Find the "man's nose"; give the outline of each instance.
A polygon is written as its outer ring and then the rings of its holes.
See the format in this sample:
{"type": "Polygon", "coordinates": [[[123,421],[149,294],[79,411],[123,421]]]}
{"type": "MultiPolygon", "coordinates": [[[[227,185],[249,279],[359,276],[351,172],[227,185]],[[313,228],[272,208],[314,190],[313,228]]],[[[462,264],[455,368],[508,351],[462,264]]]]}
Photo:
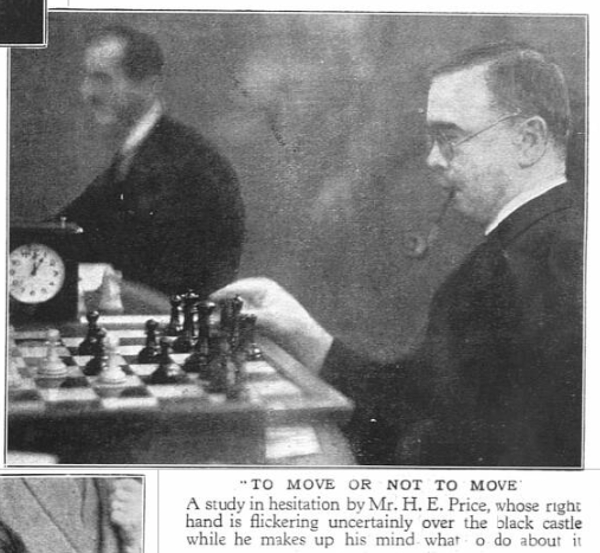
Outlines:
{"type": "Polygon", "coordinates": [[[426,159],[426,162],[429,168],[434,169],[444,169],[448,167],[448,162],[447,158],[443,155],[437,141],[434,140],[430,150],[426,159]]]}

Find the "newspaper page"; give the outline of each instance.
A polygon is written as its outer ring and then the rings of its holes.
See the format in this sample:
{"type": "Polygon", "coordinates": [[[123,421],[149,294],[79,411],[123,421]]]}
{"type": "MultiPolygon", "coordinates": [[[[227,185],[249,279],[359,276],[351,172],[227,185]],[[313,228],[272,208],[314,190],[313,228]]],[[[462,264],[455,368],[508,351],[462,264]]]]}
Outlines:
{"type": "MultiPolygon", "coordinates": [[[[361,552],[568,551],[591,553],[600,549],[600,463],[596,329],[598,301],[595,289],[598,192],[594,188],[596,54],[592,32],[596,9],[586,2],[507,2],[494,8],[475,2],[238,2],[57,0],[2,2],[0,62],[1,184],[5,195],[6,271],[2,271],[5,367],[2,392],[4,453],[0,474],[0,549],[4,551],[111,552],[350,551],[361,552]],[[324,362],[315,343],[275,343],[247,333],[243,391],[232,384],[239,372],[228,352],[244,332],[233,323],[216,359],[222,380],[182,371],[189,355],[154,346],[153,364],[144,365],[138,356],[154,329],[145,322],[152,317],[163,333],[174,320],[172,299],[154,289],[190,270],[211,244],[210,263],[232,245],[223,236],[238,217],[245,233],[234,272],[211,291],[235,278],[266,276],[284,286],[335,338],[320,377],[310,368],[324,362]],[[460,271],[487,241],[477,217],[487,196],[466,189],[450,192],[448,182],[513,186],[524,172],[540,186],[504,214],[505,219],[542,196],[562,194],[575,181],[584,206],[585,239],[584,274],[583,382],[569,373],[581,336],[572,279],[555,286],[549,275],[582,263],[574,247],[565,249],[532,281],[528,268],[573,220],[552,214],[528,242],[529,251],[503,250],[527,289],[511,306],[485,302],[503,296],[506,279],[486,281],[489,264],[460,271]],[[74,285],[78,325],[55,322],[15,290],[15,260],[36,277],[61,249],[74,202],[91,187],[103,191],[87,203],[88,216],[113,217],[106,178],[122,183],[138,170],[143,176],[142,204],[117,210],[138,225],[119,243],[116,217],[105,242],[109,260],[87,260],[74,269],[66,262],[60,287],[74,285]],[[549,102],[548,111],[525,113],[522,105],[500,117],[474,120],[488,105],[489,80],[451,81],[463,66],[431,73],[463,50],[506,42],[528,44],[560,67],[570,101],[571,133],[560,149],[560,91],[534,68],[511,77],[516,88],[523,79],[549,102]],[[330,362],[334,354],[348,373],[356,357],[374,359],[353,373],[362,387],[383,367],[403,370],[397,359],[437,359],[445,359],[426,388],[433,415],[421,417],[415,397],[385,378],[358,432],[347,433],[365,408],[330,362]],[[516,340],[528,371],[544,358],[539,375],[479,376],[502,366],[500,340],[516,340]],[[452,324],[465,331],[461,346],[429,336],[439,299],[459,298],[449,310],[452,324]],[[129,62],[137,73],[126,73],[118,41],[99,43],[104,28],[149,36],[129,62]],[[100,321],[111,336],[97,355],[78,351],[94,323],[89,306],[101,310],[100,321]],[[531,312],[535,323],[516,335],[503,309],[531,312]],[[465,350],[475,352],[467,387],[453,381],[452,368],[465,361],[465,350]],[[152,239],[149,270],[138,255],[158,220],[162,225],[152,239]],[[500,151],[496,142],[519,126],[521,138],[500,151]],[[21,327],[12,303],[20,298],[30,316],[21,327]],[[165,135],[140,166],[143,149],[161,131],[165,135]],[[128,274],[156,274],[156,280],[128,285],[128,274]],[[535,318],[555,303],[564,307],[550,319],[535,318]],[[476,163],[459,165],[475,149],[484,153],[476,163]],[[447,295],[448,280],[458,274],[463,279],[447,295]],[[458,169],[454,181],[431,175],[458,169]],[[169,191],[184,184],[184,202],[169,191]],[[535,357],[524,354],[528,340],[535,344],[535,357]],[[115,264],[109,256],[125,251],[115,264]]],[[[179,324],[203,319],[185,310],[184,294],[179,324]]],[[[35,293],[52,295],[52,273],[35,293]]],[[[290,301],[278,316],[301,312],[290,301]]]]}

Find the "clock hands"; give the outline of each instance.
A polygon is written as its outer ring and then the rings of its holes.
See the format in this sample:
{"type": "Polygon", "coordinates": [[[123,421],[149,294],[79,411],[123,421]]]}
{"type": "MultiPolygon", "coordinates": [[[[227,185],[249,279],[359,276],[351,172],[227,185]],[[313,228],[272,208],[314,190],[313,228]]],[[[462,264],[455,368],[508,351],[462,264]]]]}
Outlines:
{"type": "Polygon", "coordinates": [[[38,261],[38,252],[34,250],[32,261],[33,261],[33,266],[30,275],[35,277],[40,266],[43,262],[46,257],[45,253],[38,261]]]}
{"type": "Polygon", "coordinates": [[[32,243],[27,243],[15,248],[10,254],[10,296],[20,303],[40,306],[56,297],[62,289],[65,282],[66,268],[59,254],[44,244],[32,243]]]}

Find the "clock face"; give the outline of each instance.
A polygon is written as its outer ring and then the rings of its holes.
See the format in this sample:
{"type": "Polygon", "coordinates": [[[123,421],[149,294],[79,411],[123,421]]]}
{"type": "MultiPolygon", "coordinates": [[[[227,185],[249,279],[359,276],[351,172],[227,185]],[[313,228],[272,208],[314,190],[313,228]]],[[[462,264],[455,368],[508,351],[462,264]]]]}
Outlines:
{"type": "Polygon", "coordinates": [[[19,246],[10,253],[9,280],[9,286],[10,294],[14,299],[27,304],[37,304],[49,301],[59,293],[65,281],[66,270],[64,262],[57,252],[45,245],[38,243],[30,243],[19,246]]]}

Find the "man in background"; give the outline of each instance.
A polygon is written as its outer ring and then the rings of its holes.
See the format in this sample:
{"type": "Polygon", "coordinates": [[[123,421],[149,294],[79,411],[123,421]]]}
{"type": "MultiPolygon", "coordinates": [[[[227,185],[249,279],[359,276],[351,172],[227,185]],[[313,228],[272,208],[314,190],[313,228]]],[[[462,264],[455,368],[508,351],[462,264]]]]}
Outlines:
{"type": "Polygon", "coordinates": [[[28,553],[46,553],[50,551],[65,553],[142,553],[142,485],[139,479],[125,478],[26,477],[18,478],[5,476],[0,478],[0,519],[7,528],[6,537],[7,543],[17,548],[22,545],[28,553]]]}
{"type": "Polygon", "coordinates": [[[112,165],[102,174],[76,199],[65,208],[62,215],[84,228],[86,249],[82,261],[111,263],[129,282],[138,283],[164,294],[184,293],[189,287],[204,295],[234,278],[239,264],[244,234],[244,212],[237,179],[229,163],[198,132],[168,117],[159,96],[160,83],[164,61],[159,44],[148,35],[127,27],[117,26],[104,29],[90,41],[85,52],[85,75],[81,91],[106,137],[118,146],[112,165]]]}
{"type": "Polygon", "coordinates": [[[429,90],[426,122],[430,140],[427,162],[453,200],[454,208],[482,225],[486,238],[446,280],[433,298],[425,340],[413,355],[384,366],[358,356],[320,326],[295,299],[275,283],[265,279],[248,279],[231,285],[212,296],[216,299],[240,294],[249,311],[255,313],[264,332],[356,402],[355,414],[346,429],[358,461],[368,464],[487,466],[579,466],[581,462],[582,430],[583,183],[566,182],[566,152],[570,129],[570,112],[567,90],[561,70],[536,50],[517,44],[498,44],[470,50],[433,73],[429,90]]]}

